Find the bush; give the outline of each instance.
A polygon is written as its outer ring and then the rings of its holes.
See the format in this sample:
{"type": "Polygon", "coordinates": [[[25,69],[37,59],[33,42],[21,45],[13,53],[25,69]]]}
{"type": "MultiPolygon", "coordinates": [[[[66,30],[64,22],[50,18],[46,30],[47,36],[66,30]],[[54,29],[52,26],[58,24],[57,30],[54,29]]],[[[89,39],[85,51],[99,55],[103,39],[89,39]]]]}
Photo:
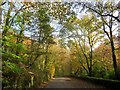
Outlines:
{"type": "Polygon", "coordinates": [[[115,79],[114,74],[114,70],[111,70],[105,73],[107,74],[103,77],[106,79],[115,79]]]}

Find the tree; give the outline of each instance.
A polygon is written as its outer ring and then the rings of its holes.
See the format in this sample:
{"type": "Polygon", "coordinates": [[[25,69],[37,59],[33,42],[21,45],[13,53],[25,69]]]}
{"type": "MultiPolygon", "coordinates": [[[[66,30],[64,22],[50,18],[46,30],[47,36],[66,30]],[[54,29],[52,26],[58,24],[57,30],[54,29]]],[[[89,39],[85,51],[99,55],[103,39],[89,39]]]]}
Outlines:
{"type": "Polygon", "coordinates": [[[87,66],[87,70],[84,65],[82,65],[87,72],[90,77],[92,74],[92,68],[94,64],[93,61],[93,50],[94,46],[98,41],[100,39],[101,35],[100,35],[101,33],[99,29],[101,28],[101,24],[99,20],[96,19],[94,15],[89,16],[91,17],[85,16],[80,19],[82,20],[76,19],[78,18],[73,18],[69,19],[67,23],[63,24],[65,25],[65,29],[66,27],[71,33],[70,37],[74,39],[76,43],[78,43],[80,48],[79,52],[81,50],[86,61],[87,66]]]}
{"type": "Polygon", "coordinates": [[[113,30],[113,26],[117,20],[117,22],[120,22],[119,17],[119,13],[118,16],[115,16],[115,12],[118,12],[119,10],[119,3],[116,4],[116,3],[108,1],[105,2],[101,1],[97,2],[96,0],[95,4],[94,4],[87,2],[80,2],[75,4],[76,7],[76,4],[81,6],[83,7],[82,10],[87,10],[88,12],[92,12],[97,16],[95,17],[100,17],[102,22],[103,22],[103,30],[104,32],[107,36],[111,44],[111,49],[113,61],[112,59],[113,63],[113,65],[115,73],[115,79],[119,79],[119,77],[117,67],[116,57],[115,52],[114,42],[113,35],[114,37],[113,33],[114,29],[113,30]],[[109,29],[109,31],[105,30],[108,29],[109,29]]]}
{"type": "Polygon", "coordinates": [[[99,4],[97,8],[99,9],[99,12],[103,14],[107,12],[105,11],[107,11],[108,18],[103,17],[103,16],[99,14],[97,15],[100,15],[101,19],[103,23],[103,28],[104,32],[107,36],[109,40],[111,45],[111,49],[113,61],[113,65],[115,72],[115,79],[119,79],[119,76],[117,68],[117,64],[115,52],[114,39],[113,40],[114,36],[113,38],[113,32],[114,30],[113,29],[114,19],[117,19],[119,21],[118,19],[113,16],[115,15],[113,15],[116,10],[116,7],[114,7],[114,3],[110,2],[108,2],[104,5],[102,2],[100,5],[99,4]],[[109,29],[109,32],[105,30],[108,29],[106,27],[110,28],[109,29]],[[108,22],[107,20],[108,19],[108,22]]]}
{"type": "Polygon", "coordinates": [[[94,76],[99,77],[113,79],[114,76],[110,75],[110,73],[108,73],[113,71],[112,62],[111,54],[112,56],[111,51],[110,45],[105,43],[104,41],[103,43],[101,43],[98,47],[94,49],[94,55],[93,53],[94,58],[92,59],[96,60],[96,63],[94,67],[93,65],[94,70],[93,68],[94,72],[93,70],[94,74],[94,76]],[[100,73],[102,74],[99,74],[100,73]],[[110,76],[112,77],[109,77],[110,76]]]}

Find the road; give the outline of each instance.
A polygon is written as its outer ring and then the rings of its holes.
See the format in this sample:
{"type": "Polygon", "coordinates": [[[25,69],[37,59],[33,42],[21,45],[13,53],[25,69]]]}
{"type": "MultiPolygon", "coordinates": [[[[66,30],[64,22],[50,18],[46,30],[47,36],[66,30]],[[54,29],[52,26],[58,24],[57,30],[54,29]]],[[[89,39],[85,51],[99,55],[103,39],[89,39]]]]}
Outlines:
{"type": "Polygon", "coordinates": [[[101,88],[107,90],[108,90],[108,89],[102,86],[91,83],[83,80],[73,78],[65,77],[58,77],[60,78],[51,79],[53,80],[49,81],[45,88],[101,88]]]}

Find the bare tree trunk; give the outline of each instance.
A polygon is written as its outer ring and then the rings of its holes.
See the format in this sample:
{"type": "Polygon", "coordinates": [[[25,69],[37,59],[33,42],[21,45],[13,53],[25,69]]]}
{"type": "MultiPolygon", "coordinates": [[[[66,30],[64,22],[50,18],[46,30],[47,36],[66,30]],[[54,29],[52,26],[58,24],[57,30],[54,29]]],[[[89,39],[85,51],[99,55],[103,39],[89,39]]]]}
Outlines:
{"type": "Polygon", "coordinates": [[[118,81],[119,77],[117,69],[117,63],[116,59],[115,50],[113,39],[111,37],[111,43],[110,41],[111,45],[112,53],[113,65],[115,73],[115,79],[117,79],[118,81]]]}
{"type": "Polygon", "coordinates": [[[111,49],[112,56],[113,62],[113,66],[115,75],[115,79],[119,80],[117,79],[119,79],[119,75],[117,69],[117,64],[115,52],[115,48],[113,39],[113,35],[112,28],[113,22],[112,17],[110,18],[109,23],[110,24],[105,24],[109,27],[110,35],[105,29],[105,25],[104,24],[105,22],[106,23],[103,18],[104,17],[101,17],[104,23],[103,23],[103,29],[106,34],[108,37],[110,41],[111,49]]]}
{"type": "Polygon", "coordinates": [[[112,26],[113,22],[111,21],[113,21],[111,16],[109,23],[110,36],[110,41],[112,53],[113,63],[113,65],[115,73],[115,79],[119,80],[117,79],[119,79],[119,75],[117,69],[117,64],[115,52],[115,48],[113,39],[112,26]]]}
{"type": "Polygon", "coordinates": [[[92,59],[93,55],[92,57],[93,50],[92,52],[92,46],[89,47],[91,48],[90,55],[90,62],[89,71],[89,75],[87,76],[92,76],[92,65],[93,67],[92,63],[92,59]]]}

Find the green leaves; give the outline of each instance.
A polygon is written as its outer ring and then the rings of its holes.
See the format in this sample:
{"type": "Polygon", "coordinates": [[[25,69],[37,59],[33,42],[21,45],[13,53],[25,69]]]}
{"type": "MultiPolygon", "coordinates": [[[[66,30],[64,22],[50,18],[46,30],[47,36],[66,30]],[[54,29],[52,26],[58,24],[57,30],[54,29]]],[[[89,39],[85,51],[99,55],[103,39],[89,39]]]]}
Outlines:
{"type": "Polygon", "coordinates": [[[23,59],[19,56],[13,53],[9,52],[3,52],[2,54],[3,58],[14,62],[18,62],[22,60],[23,59]]]}
{"type": "Polygon", "coordinates": [[[8,61],[4,61],[5,66],[11,70],[13,72],[18,74],[22,72],[22,69],[15,64],[8,61]]]}
{"type": "Polygon", "coordinates": [[[22,52],[26,52],[24,51],[26,50],[24,44],[20,43],[19,43],[15,45],[16,51],[22,52]]]}

